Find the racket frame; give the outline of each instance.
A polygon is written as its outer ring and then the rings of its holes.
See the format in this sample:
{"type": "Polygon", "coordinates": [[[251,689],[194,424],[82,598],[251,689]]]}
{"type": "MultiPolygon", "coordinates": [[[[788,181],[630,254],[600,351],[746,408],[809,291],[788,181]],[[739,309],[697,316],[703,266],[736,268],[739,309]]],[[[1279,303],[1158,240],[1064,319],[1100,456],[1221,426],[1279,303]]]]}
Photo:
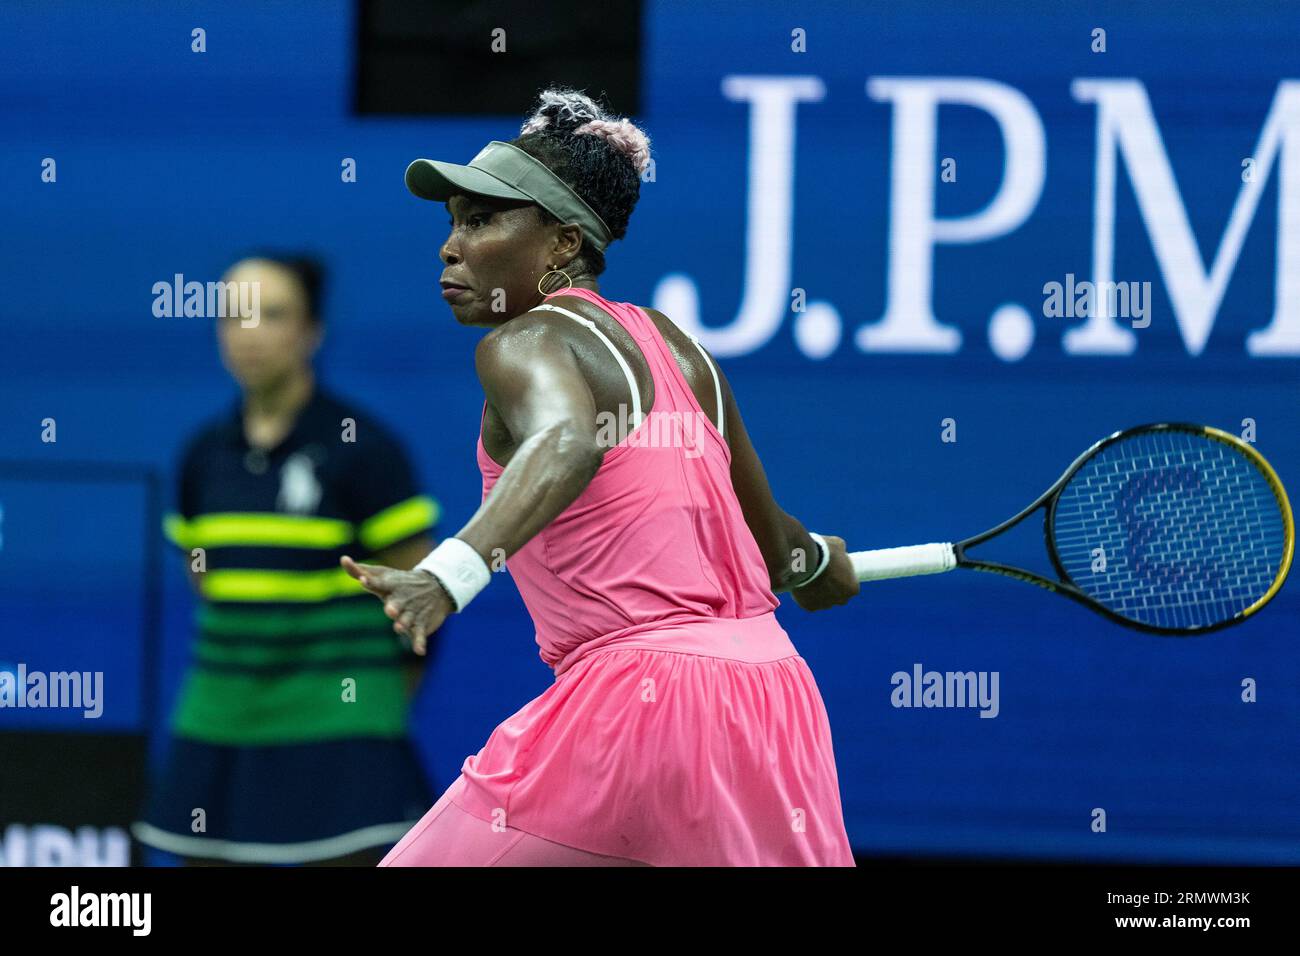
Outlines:
{"type": "Polygon", "coordinates": [[[1284,487],[1271,465],[1249,444],[1229,433],[1207,426],[1185,423],[1153,423],[1122,429],[1098,441],[1078,456],[1055,483],[1019,513],[987,531],[953,544],[957,566],[1004,575],[1039,586],[1051,592],[1061,594],[1122,625],[1148,633],[1169,636],[1200,636],[1240,623],[1255,613],[1277,594],[1286,578],[1293,560],[1295,543],[1294,518],[1284,487]],[[1060,493],[1082,466],[1107,446],[1136,434],[1162,431],[1182,431],[1204,436],[1223,442],[1248,458],[1266,478],[1282,513],[1285,533],[1284,554],[1277,574],[1269,590],[1251,605],[1230,618],[1210,625],[1176,628],[1148,624],[1123,616],[1090,597],[1075,584],[1062,565],[1051,531],[1060,493]],[[1040,508],[1045,508],[1043,530],[1046,549],[1060,580],[1052,580],[1036,573],[998,562],[971,557],[965,552],[1015,526],[1040,508]]]}

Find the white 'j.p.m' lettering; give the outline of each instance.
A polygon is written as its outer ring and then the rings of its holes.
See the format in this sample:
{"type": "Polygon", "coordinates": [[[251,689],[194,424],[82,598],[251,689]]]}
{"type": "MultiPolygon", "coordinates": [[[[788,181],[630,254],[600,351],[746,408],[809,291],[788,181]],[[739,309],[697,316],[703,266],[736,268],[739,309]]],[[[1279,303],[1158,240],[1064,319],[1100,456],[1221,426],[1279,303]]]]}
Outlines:
{"type": "MultiPolygon", "coordinates": [[[[868,97],[892,106],[886,294],[883,316],[860,326],[852,338],[860,351],[948,354],[962,349],[962,331],[933,313],[934,251],[938,246],[988,242],[1016,230],[1032,216],[1044,187],[1047,143],[1041,119],[1027,97],[1007,84],[981,78],[941,77],[871,77],[865,85],[868,97]],[[941,218],[934,213],[939,106],[956,105],[983,110],[996,122],[1004,147],[1003,176],[985,208],[961,217],[941,218]]],[[[1281,81],[1252,154],[1253,175],[1244,179],[1209,269],[1205,267],[1143,83],[1132,78],[1078,79],[1070,86],[1075,101],[1095,104],[1094,194],[1092,201],[1092,285],[1104,289],[1114,281],[1116,184],[1121,162],[1132,183],[1143,227],[1149,235],[1184,347],[1194,357],[1204,350],[1273,166],[1279,171],[1275,307],[1270,323],[1247,336],[1244,349],[1251,356],[1300,356],[1300,81],[1281,81]]],[[[727,76],[721,86],[725,98],[750,104],[744,272],[740,308],[731,322],[704,325],[697,280],[682,271],[664,275],[654,291],[654,306],[670,315],[718,356],[746,355],[773,339],[791,307],[797,107],[824,99],[826,85],[815,76],[727,76]]],[[[1061,334],[1061,349],[1069,355],[1125,355],[1137,349],[1137,337],[1105,309],[1096,309],[1061,334]]],[[[827,301],[811,301],[795,314],[795,344],[810,358],[824,358],[840,346],[842,321],[838,309],[827,301]]],[[[988,330],[995,354],[1007,360],[1019,359],[1031,346],[1035,328],[1024,306],[1010,301],[995,307],[988,330]]]]}

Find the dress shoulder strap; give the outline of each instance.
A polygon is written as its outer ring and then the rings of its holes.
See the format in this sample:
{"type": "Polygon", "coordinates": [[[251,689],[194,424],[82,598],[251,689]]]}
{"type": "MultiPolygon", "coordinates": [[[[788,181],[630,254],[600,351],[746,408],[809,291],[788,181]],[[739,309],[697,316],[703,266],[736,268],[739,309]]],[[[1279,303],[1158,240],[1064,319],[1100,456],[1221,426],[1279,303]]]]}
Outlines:
{"type": "Polygon", "coordinates": [[[565,315],[583,325],[595,334],[605,345],[614,357],[627,379],[632,399],[632,416],[629,423],[633,428],[640,424],[643,418],[639,392],[633,372],[625,359],[605,333],[592,321],[564,308],[547,303],[535,306],[533,310],[549,310],[565,315]]]}
{"type": "Polygon", "coordinates": [[[709,368],[712,375],[715,388],[716,407],[718,411],[717,429],[720,436],[724,436],[725,412],[723,404],[719,375],[715,366],[696,336],[683,330],[688,337],[699,351],[709,368]]]}

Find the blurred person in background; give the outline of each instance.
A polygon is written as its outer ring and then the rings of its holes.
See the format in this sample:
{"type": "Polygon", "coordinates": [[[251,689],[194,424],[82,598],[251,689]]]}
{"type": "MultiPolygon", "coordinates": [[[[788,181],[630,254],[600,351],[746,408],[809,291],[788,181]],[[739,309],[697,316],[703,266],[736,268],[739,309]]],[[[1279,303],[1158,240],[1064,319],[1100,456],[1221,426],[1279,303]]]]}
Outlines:
{"type": "Polygon", "coordinates": [[[231,305],[217,322],[221,359],[241,390],[237,402],[190,437],[180,461],[177,512],[168,516],[167,536],[183,550],[200,603],[193,657],[171,719],[169,752],[134,834],[142,843],[182,856],[189,865],[252,864],[374,865],[429,807],[430,790],[407,732],[409,706],[425,660],[403,648],[382,609],[339,566],[339,555],[355,547],[385,565],[409,569],[429,551],[439,509],[435,500],[420,493],[404,447],[376,419],[321,387],[311,364],[324,336],[320,307],[322,269],[308,257],[255,257],[235,263],[222,282],[259,284],[259,309],[250,318],[231,305]]]}

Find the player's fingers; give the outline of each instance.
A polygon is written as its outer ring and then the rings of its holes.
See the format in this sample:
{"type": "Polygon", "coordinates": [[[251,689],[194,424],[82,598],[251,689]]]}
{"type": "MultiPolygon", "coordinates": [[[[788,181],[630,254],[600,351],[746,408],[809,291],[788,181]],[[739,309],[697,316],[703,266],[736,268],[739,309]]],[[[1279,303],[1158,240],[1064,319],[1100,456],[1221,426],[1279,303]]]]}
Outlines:
{"type": "Polygon", "coordinates": [[[386,594],[390,589],[388,578],[391,569],[382,566],[358,563],[345,554],[339,561],[349,575],[360,582],[367,590],[377,594],[386,594]]]}
{"type": "Polygon", "coordinates": [[[347,555],[343,555],[340,559],[340,563],[347,573],[352,577],[358,580],[362,580],[363,574],[360,565],[347,555]]]}
{"type": "Polygon", "coordinates": [[[398,602],[391,600],[387,600],[384,605],[384,611],[387,616],[396,622],[402,617],[402,608],[398,602]]]}

